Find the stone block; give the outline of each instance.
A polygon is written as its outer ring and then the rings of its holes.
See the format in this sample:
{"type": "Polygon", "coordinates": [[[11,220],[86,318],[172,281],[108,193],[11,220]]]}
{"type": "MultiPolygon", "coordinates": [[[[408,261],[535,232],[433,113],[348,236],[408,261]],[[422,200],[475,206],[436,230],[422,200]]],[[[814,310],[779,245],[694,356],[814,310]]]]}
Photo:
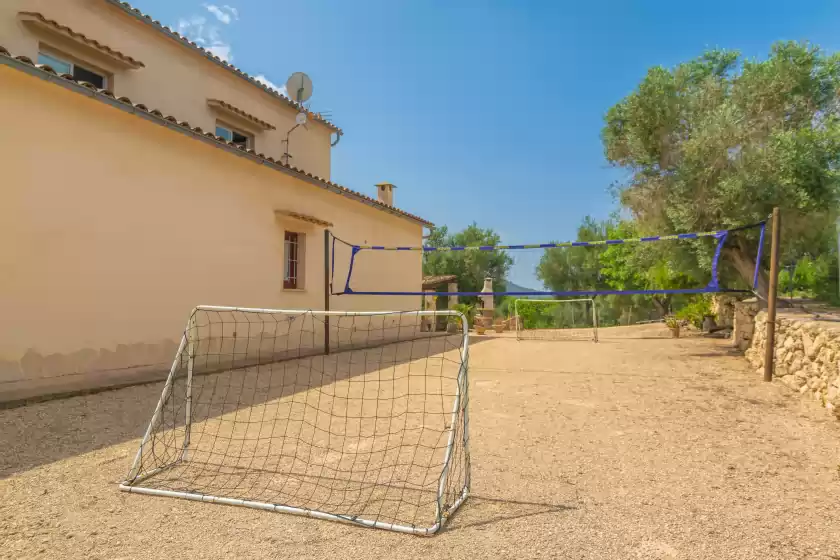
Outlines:
{"type": "Polygon", "coordinates": [[[785,377],[789,379],[789,386],[795,389],[799,389],[801,387],[806,385],[806,378],[796,375],[790,375],[785,377]]]}
{"type": "Polygon", "coordinates": [[[828,338],[825,333],[819,333],[814,339],[812,348],[812,352],[816,357],[819,353],[825,346],[828,341],[828,338]]]}
{"type": "Polygon", "coordinates": [[[814,358],[814,349],[813,340],[809,334],[805,332],[803,332],[801,337],[803,345],[803,349],[805,354],[808,358],[814,358]]]}

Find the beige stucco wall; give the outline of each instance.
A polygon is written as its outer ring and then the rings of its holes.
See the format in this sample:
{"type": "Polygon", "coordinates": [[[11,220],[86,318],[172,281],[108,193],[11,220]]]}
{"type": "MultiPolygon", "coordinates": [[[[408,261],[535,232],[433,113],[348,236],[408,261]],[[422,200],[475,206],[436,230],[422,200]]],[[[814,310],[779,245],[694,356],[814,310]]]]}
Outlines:
{"type": "MultiPolygon", "coordinates": [[[[279,159],[285,151],[283,142],[287,131],[295,125],[295,109],[186,47],[102,0],[3,0],[0,4],[0,44],[17,56],[24,55],[36,60],[40,42],[71,55],[82,58],[72,43],[38,35],[17,17],[20,11],[37,12],[144,63],[146,68],[135,70],[109,69],[105,61],[96,61],[101,69],[114,72],[113,83],[108,86],[118,96],[124,96],[208,131],[214,131],[217,118],[242,129],[254,126],[219,113],[207,106],[207,98],[221,99],[275,126],[273,131],[248,130],[255,133],[255,151],[279,159]]],[[[306,129],[299,128],[292,133],[290,142],[291,164],[324,178],[330,179],[330,149],[331,129],[313,120],[306,129]]]]}
{"type": "MultiPolygon", "coordinates": [[[[331,192],[10,67],[0,66],[0,143],[4,172],[0,195],[0,381],[104,372],[119,376],[123,367],[168,367],[192,306],[202,304],[323,310],[323,228],[276,216],[274,210],[291,210],[335,223],[334,234],[357,243],[419,245],[423,231],[420,225],[331,192]],[[287,228],[306,233],[304,290],[283,291],[283,229],[287,228]]],[[[356,267],[353,287],[420,291],[421,254],[404,252],[383,254],[356,267]]],[[[333,296],[332,309],[354,310],[419,309],[420,297],[333,296]]],[[[337,252],[336,284],[342,284],[350,251],[337,252]]]]}

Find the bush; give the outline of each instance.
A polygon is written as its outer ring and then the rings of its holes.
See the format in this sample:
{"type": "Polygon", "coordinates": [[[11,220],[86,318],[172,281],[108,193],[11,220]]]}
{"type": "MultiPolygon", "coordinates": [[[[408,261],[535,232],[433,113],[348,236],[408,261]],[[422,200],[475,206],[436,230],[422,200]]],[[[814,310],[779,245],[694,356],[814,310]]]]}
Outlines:
{"type": "Polygon", "coordinates": [[[703,293],[693,301],[689,303],[676,312],[675,317],[680,320],[687,321],[699,329],[702,328],[704,317],[713,315],[711,305],[711,298],[703,293]]]}
{"type": "MultiPolygon", "coordinates": [[[[453,306],[453,310],[462,313],[467,319],[469,328],[472,328],[474,324],[475,312],[476,308],[475,305],[463,303],[459,303],[453,306]]],[[[460,318],[456,316],[449,316],[449,322],[452,323],[460,324],[460,318]]]]}

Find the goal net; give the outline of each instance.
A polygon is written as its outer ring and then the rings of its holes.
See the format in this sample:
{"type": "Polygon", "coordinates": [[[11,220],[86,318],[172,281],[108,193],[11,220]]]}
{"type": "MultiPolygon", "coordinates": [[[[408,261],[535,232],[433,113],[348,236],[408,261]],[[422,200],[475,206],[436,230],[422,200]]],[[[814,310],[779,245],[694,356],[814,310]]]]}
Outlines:
{"type": "Polygon", "coordinates": [[[514,320],[516,327],[517,340],[551,340],[574,339],[598,341],[598,329],[597,312],[595,299],[517,299],[514,303],[514,320]]]}
{"type": "Polygon", "coordinates": [[[335,312],[264,310],[201,306],[193,311],[162,393],[122,490],[285,512],[419,534],[434,534],[467,497],[469,486],[467,391],[468,339],[464,316],[453,311],[383,312],[335,312]],[[420,325],[443,314],[458,331],[445,333],[426,332],[420,325]]]}

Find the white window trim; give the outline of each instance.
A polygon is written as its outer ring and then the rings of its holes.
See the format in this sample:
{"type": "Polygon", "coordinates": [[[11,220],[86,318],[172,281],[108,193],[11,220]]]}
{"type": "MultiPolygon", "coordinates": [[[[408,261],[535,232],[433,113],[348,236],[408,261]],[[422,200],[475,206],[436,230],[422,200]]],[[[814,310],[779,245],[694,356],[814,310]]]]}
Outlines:
{"type": "Polygon", "coordinates": [[[288,292],[306,292],[306,276],[305,272],[306,266],[306,233],[298,230],[288,229],[283,229],[283,260],[282,264],[283,268],[283,279],[282,290],[288,292]],[[288,260],[287,245],[286,246],[285,233],[295,233],[298,238],[296,288],[290,288],[285,287],[286,273],[286,268],[288,260]]]}
{"type": "MultiPolygon", "coordinates": [[[[57,53],[49,48],[44,48],[43,46],[39,48],[38,57],[42,55],[49,57],[57,61],[68,65],[70,69],[69,74],[73,74],[77,64],[73,59],[69,58],[65,55],[57,53]]],[[[109,75],[92,65],[83,62],[79,65],[87,71],[102,77],[103,81],[103,89],[108,89],[110,81],[109,75]]]]}

